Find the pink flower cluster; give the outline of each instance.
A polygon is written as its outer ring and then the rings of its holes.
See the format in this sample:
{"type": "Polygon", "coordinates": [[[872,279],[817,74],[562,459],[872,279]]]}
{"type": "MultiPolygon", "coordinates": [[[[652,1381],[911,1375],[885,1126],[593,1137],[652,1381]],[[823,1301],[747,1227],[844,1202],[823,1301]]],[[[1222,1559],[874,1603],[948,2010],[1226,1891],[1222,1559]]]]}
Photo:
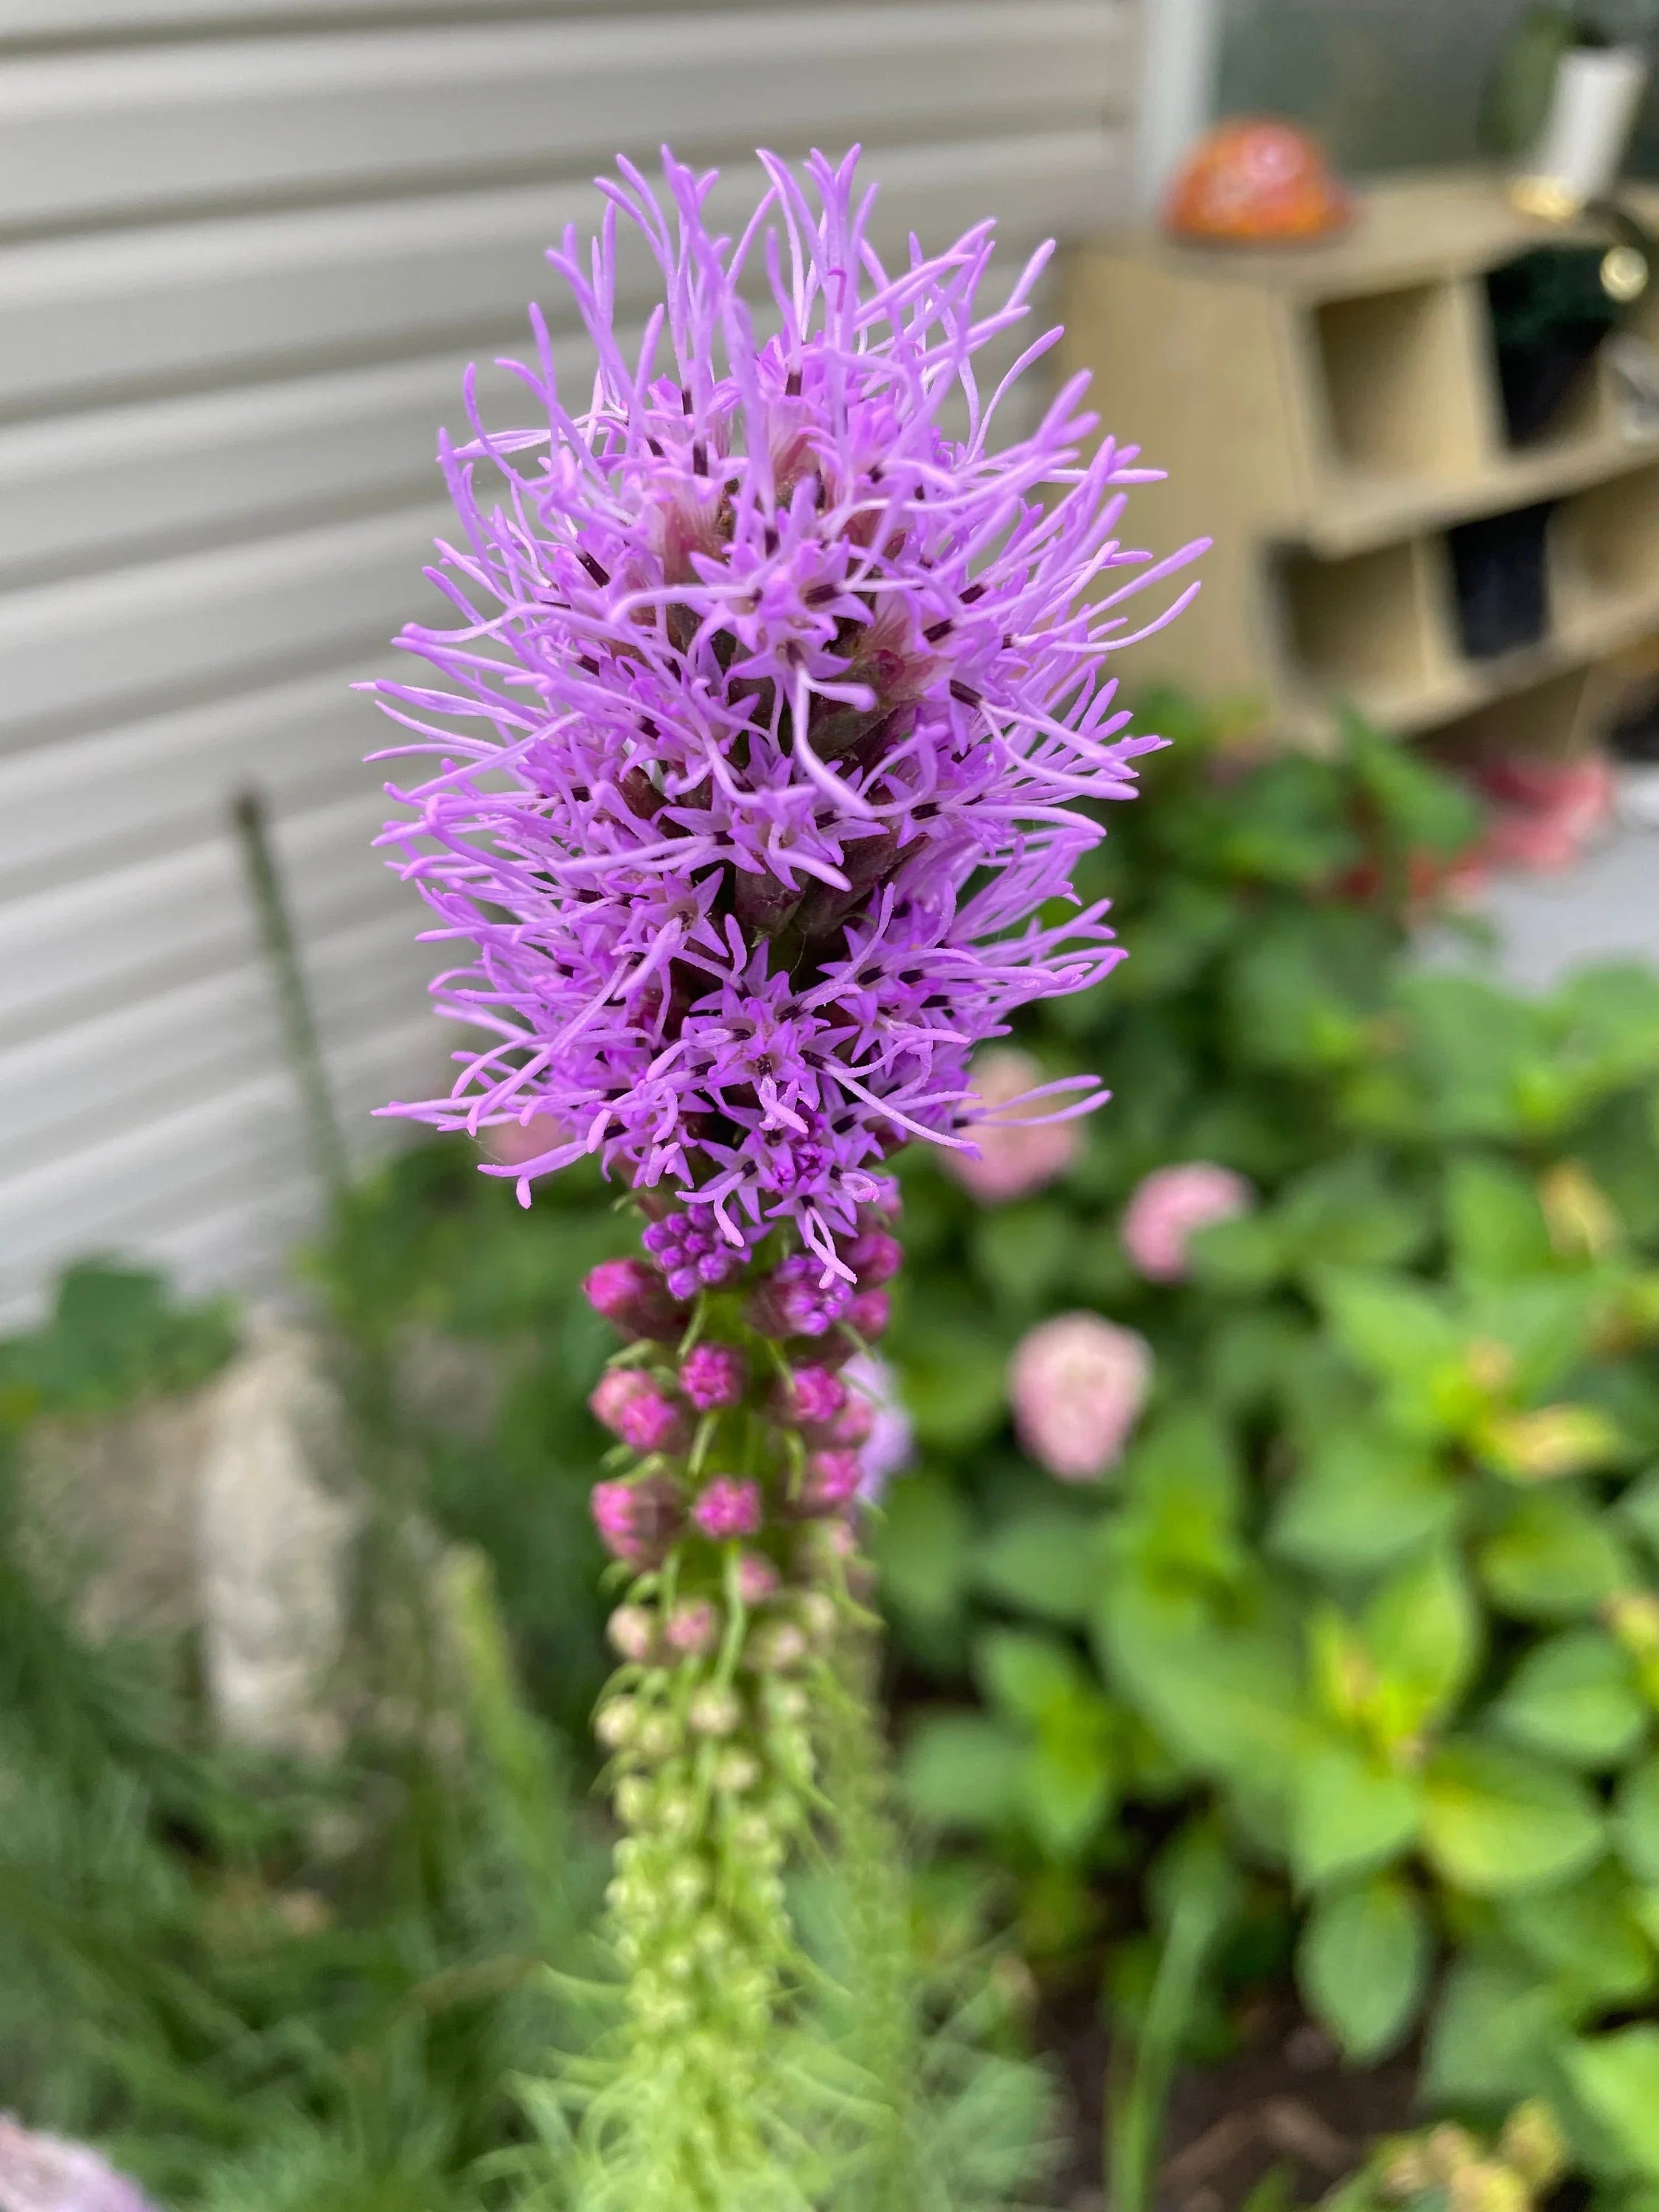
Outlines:
{"type": "Polygon", "coordinates": [[[1098,1480],[1118,1460],[1144,1405],[1153,1372],[1151,1352],[1143,1337],[1086,1311],[1056,1316],[1030,1332],[1018,1346],[1011,1364],[1010,1388],[1017,1429],[1024,1448],[1035,1460],[1062,1480],[1076,1483],[1098,1480]]]}
{"type": "Polygon", "coordinates": [[[1042,1119],[1054,1109],[1053,1099],[1031,1097],[1044,1084],[1044,1072],[1029,1054],[1013,1048],[1000,1048],[983,1051],[974,1060],[968,1079],[978,1102],[976,1120],[965,1125],[977,1151],[944,1153],[945,1168],[976,1199],[987,1205],[1004,1203],[1046,1187],[1065,1173],[1078,1157],[1081,1140],[1076,1121],[1042,1119]]]}
{"type": "Polygon", "coordinates": [[[1243,1177],[1220,1165],[1198,1160],[1169,1166],[1149,1174],[1135,1189],[1121,1223],[1121,1236],[1126,1251],[1142,1275],[1152,1282],[1170,1283],[1180,1279],[1186,1274],[1190,1240],[1200,1230],[1248,1212],[1255,1199],[1252,1187],[1243,1177]]]}

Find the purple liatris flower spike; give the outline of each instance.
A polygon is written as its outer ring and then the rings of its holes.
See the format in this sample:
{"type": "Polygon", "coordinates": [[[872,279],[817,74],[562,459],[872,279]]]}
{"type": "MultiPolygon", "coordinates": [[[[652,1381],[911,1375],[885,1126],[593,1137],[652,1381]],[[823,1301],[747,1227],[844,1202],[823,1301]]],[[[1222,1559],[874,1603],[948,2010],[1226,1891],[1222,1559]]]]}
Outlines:
{"type": "Polygon", "coordinates": [[[690,1404],[702,1412],[732,1407],[741,1401],[746,1387],[747,1364],[740,1350],[719,1343],[706,1343],[696,1346],[685,1358],[679,1370],[679,1386],[690,1404]]]}
{"type": "MultiPolygon", "coordinates": [[[[834,1643],[862,1632],[856,1504],[908,1455],[908,1435],[871,1346],[888,1326],[900,1200],[887,1158],[912,1137],[973,1159],[1006,1123],[1055,1158],[1103,1093],[1090,1076],[989,1085],[969,1063],[1030,1003],[1096,983],[1120,958],[1102,904],[1079,902],[1072,878],[1155,738],[1129,735],[1108,670],[1133,593],[1182,569],[1199,546],[1153,563],[1119,538],[1127,493],[1154,474],[1097,429],[1074,377],[1000,444],[1009,390],[1060,333],[1037,338],[994,384],[975,359],[1021,324],[1044,257],[982,303],[994,248],[988,222],[939,254],[884,266],[853,161],[763,162],[761,203],[732,238],[716,234],[702,178],[665,155],[665,200],[624,161],[591,251],[570,232],[550,258],[591,337],[597,374],[580,397],[561,394],[545,324],[517,376],[525,420],[488,420],[469,377],[465,435],[440,447],[460,526],[431,574],[457,611],[453,628],[409,627],[398,643],[426,665],[415,680],[372,686],[426,767],[384,837],[460,961],[434,986],[441,1008],[475,1032],[448,1096],[386,1109],[470,1133],[526,1204],[537,1179],[591,1156],[646,1216],[643,1255],[595,1268],[586,1297],[633,1346],[593,1391],[592,1410],[640,1457],[592,1493],[597,1528],[633,1580],[610,1626],[623,1666],[595,1715],[623,1829],[610,1917],[629,1976],[629,2074],[592,2105],[604,2124],[649,2131],[630,2202],[711,2203],[710,2147],[718,2145],[720,2202],[771,2203],[778,2191],[754,2161],[788,2131],[764,2116],[796,1955],[781,1866],[811,1827],[834,1643]],[[637,298],[640,250],[661,270],[662,302],[623,345],[616,315],[637,298]]],[[[1020,1369],[1015,1392],[1028,1444],[1073,1478],[1106,1464],[1130,1417],[1066,1346],[1020,1369]]]]}
{"type": "Polygon", "coordinates": [[[388,1109],[474,1132],[544,1117],[559,1133],[539,1157],[483,1167],[529,1183],[590,1152],[640,1190],[671,1187],[694,1205],[660,1224],[677,1296],[768,1224],[786,1222],[832,1276],[889,1150],[911,1134],[955,1146],[970,1051],[1024,1005],[1103,978],[1120,957],[1097,903],[1055,925],[1041,917],[1103,829],[1078,803],[1131,796],[1135,757],[1158,741],[1127,735],[1104,665],[1126,637],[1128,597],[1188,563],[1198,546],[1151,565],[1117,537],[1126,492],[1152,474],[1109,438],[1086,456],[1082,377],[1065,383],[1028,436],[994,444],[1006,391],[1059,333],[1038,340],[987,397],[970,362],[1024,317],[1042,254],[995,307],[975,299],[994,254],[988,223],[933,258],[883,267],[853,167],[812,157],[805,182],[765,155],[766,193],[735,244],[704,221],[712,181],[665,156],[668,208],[625,161],[591,263],[572,233],[550,258],[595,342],[599,376],[586,405],[566,404],[539,321],[535,362],[517,371],[536,419],[492,430],[468,386],[469,435],[441,451],[464,532],[434,572],[459,609],[454,630],[410,626],[398,640],[438,680],[372,686],[441,771],[403,796],[412,812],[386,833],[447,933],[477,948],[436,987],[447,1011],[489,1030],[447,1098],[388,1109]],[[625,355],[614,321],[619,226],[631,226],[662,267],[667,304],[625,355]],[[745,295],[768,290],[776,336],[758,335],[745,295]],[[966,408],[960,436],[939,427],[952,395],[966,408]]]}

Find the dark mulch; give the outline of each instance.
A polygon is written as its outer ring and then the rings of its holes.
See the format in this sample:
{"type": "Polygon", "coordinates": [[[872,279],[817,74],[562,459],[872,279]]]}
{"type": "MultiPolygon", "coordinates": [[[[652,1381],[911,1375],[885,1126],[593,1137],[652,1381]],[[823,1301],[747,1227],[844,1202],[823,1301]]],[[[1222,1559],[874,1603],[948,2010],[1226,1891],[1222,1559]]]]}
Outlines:
{"type": "MultiPolygon", "coordinates": [[[[1267,1998],[1251,2007],[1233,2057],[1215,2067],[1188,2069],[1178,2076],[1170,2099],[1158,2197],[1158,2212],[1234,2212],[1255,2186],[1276,2171],[1283,2176],[1288,2202],[1311,2204],[1355,2167],[1372,2138],[1410,2125],[1416,2062],[1411,2052],[1374,2069],[1346,2065],[1330,2039],[1287,1998],[1267,1998]]],[[[1078,2154],[1058,2201],[1071,2212],[1105,2212],[1101,2189],[1102,2104],[1108,2049],[1106,2036],[1090,2009],[1082,2018],[1051,2020],[1078,2117],[1078,2154]]]]}

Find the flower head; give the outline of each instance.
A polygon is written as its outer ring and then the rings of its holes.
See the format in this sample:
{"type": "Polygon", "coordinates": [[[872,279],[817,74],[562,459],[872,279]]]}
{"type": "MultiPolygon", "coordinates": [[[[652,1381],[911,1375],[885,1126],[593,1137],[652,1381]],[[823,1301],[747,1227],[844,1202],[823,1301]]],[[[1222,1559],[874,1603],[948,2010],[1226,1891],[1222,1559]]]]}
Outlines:
{"type": "Polygon", "coordinates": [[[1121,1235],[1125,1249],[1142,1275],[1154,1282],[1176,1282],[1186,1273],[1188,1242],[1199,1230],[1248,1212],[1255,1196],[1249,1182],[1231,1170],[1206,1161],[1182,1163],[1152,1171],[1135,1188],[1121,1220],[1121,1235]]]}
{"type": "Polygon", "coordinates": [[[1097,1480],[1119,1457],[1145,1401],[1152,1377],[1152,1356],[1144,1338],[1090,1313],[1077,1312],[1056,1316],[1030,1331],[1017,1347],[1011,1365],[1010,1382],[1016,1425],[1024,1448],[1039,1463],[1064,1481],[1097,1480]]]}
{"type": "Polygon", "coordinates": [[[0,2113],[0,2205],[18,2208],[18,2212],[152,2212],[149,2202],[135,2185],[117,2172],[91,2149],[55,2136],[30,2131],[9,2117],[0,2113]]]}
{"type": "Polygon", "coordinates": [[[447,934],[475,949],[436,987],[445,1011],[485,1030],[448,1097],[386,1109],[471,1131],[554,1125],[543,1152],[484,1167],[529,1184],[588,1152],[636,1188],[676,1199],[658,1237],[674,1296],[708,1284],[770,1224],[786,1223],[831,1277],[863,1208],[883,1202],[884,1155],[912,1134],[956,1146],[971,1051],[1025,1003],[1102,979],[1119,958],[1098,903],[1046,921],[1101,824],[1076,804],[1132,796],[1134,757],[1158,741],[1128,735],[1104,666],[1126,636],[1128,595],[1185,566],[1198,546],[1151,566],[1117,537],[1127,489],[1149,478],[1132,448],[1098,443],[1073,378],[1025,437],[994,442],[1006,387],[1059,334],[1038,341],[988,395],[970,364],[1024,316],[1042,254],[994,307],[976,301],[994,256],[990,225],[890,272],[877,258],[853,163],[811,159],[805,180],[767,155],[763,198],[735,243],[704,219],[711,184],[665,155],[666,209],[630,163],[602,185],[611,205],[591,258],[572,232],[550,257],[593,337],[599,373],[586,404],[562,398],[540,322],[526,427],[489,428],[468,382],[469,435],[441,453],[463,528],[435,572],[459,611],[453,629],[410,626],[398,640],[436,678],[372,687],[438,766],[386,835],[447,934]],[[632,226],[662,268],[664,303],[626,354],[614,322],[619,226],[632,226]],[[759,288],[776,335],[759,336],[746,298],[759,288]],[[939,427],[951,401],[966,405],[962,437],[939,427]]]}
{"type": "Polygon", "coordinates": [[[949,1152],[945,1157],[949,1171],[982,1204],[1000,1204],[1044,1188],[1068,1170],[1079,1153],[1080,1137],[1073,1121],[1042,1118],[1054,1110],[1053,1100],[1030,1098],[1043,1084],[1043,1071],[1029,1054],[1012,1048],[997,1048],[981,1054],[973,1063],[969,1078],[981,1119],[969,1127],[975,1150],[949,1152]]]}

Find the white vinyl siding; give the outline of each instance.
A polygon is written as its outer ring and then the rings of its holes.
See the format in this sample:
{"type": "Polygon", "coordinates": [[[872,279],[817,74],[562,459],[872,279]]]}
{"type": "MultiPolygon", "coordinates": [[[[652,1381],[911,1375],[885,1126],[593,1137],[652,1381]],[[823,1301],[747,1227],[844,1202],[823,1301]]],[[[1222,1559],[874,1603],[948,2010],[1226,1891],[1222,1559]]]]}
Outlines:
{"type": "MultiPolygon", "coordinates": [[[[793,0],[793,4],[487,4],[387,0],[0,0],[0,1326],[34,1310],[55,1267],[91,1249],[155,1255],[196,1282],[254,1279],[310,1216],[314,1199],[226,809],[251,782],[268,794],[342,1116],[357,1152],[388,1134],[369,1108],[439,1083],[452,1035],[426,1012],[422,986],[441,950],[415,944],[421,909],[372,853],[383,772],[361,764],[382,728],[349,683],[389,665],[386,640],[405,617],[432,610],[419,570],[447,514],[432,463],[436,425],[457,422],[461,369],[525,345],[524,304],[543,300],[563,368],[580,378],[585,354],[540,255],[569,222],[591,226],[598,204],[588,178],[621,147],[647,164],[659,141],[723,171],[715,210],[736,213],[753,194],[757,143],[792,155],[861,139],[883,195],[877,232],[888,250],[996,214],[1011,252],[1112,220],[1126,205],[1135,36],[1133,0],[793,0]]],[[[624,264],[623,301],[644,312],[650,272],[638,258],[624,264]]]]}

